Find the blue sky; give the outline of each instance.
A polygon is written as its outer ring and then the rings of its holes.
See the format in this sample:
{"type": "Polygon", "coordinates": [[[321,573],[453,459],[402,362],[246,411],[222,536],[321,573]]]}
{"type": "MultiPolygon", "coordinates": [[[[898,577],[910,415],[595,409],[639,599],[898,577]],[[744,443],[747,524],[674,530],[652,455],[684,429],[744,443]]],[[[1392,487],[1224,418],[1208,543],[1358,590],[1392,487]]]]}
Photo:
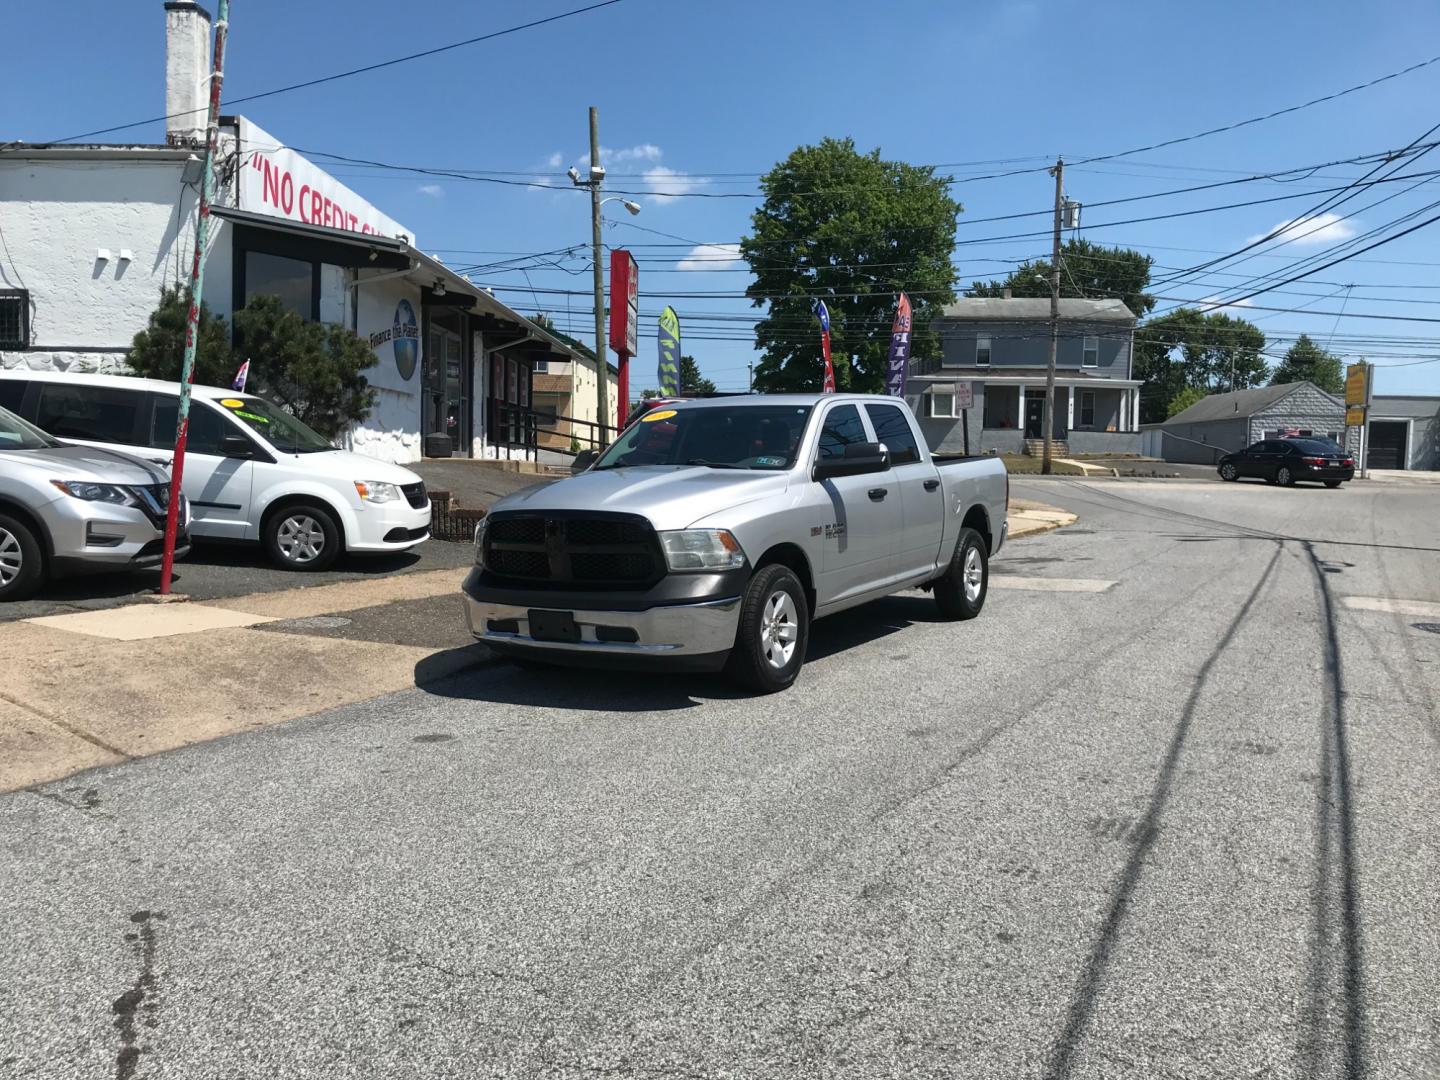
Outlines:
{"type": "MultiPolygon", "coordinates": [[[[983,6],[925,0],[730,0],[714,4],[626,0],[602,10],[386,70],[235,107],[295,146],[396,164],[495,171],[516,179],[555,178],[587,151],[587,105],[597,105],[612,188],[638,192],[639,218],[608,205],[606,243],[632,246],[642,260],[642,312],[673,303],[691,332],[685,346],[722,388],[743,388],[754,349],[744,341],[699,341],[703,315],[754,313],[744,300],[663,294],[742,291],[749,276],[710,249],[700,272],[684,269],[688,247],[622,221],[693,241],[732,244],[747,228],[754,198],[664,198],[662,193],[754,195],[754,178],[798,145],[833,134],[915,163],[1017,161],[949,169],[957,177],[1125,150],[1268,112],[1366,81],[1440,53],[1440,6],[1419,0],[1371,5],[1362,19],[1340,1],[1298,5],[1021,2],[983,6]]],[[[14,48],[0,72],[0,99],[9,103],[0,139],[51,140],[164,112],[162,0],[20,4],[8,20],[14,48]]],[[[560,266],[475,273],[521,311],[546,310],[588,338],[587,298],[538,292],[587,289],[588,203],[582,194],[435,178],[324,163],[456,268],[579,246],[560,266]]],[[[1405,146],[1439,119],[1440,63],[1371,89],[1237,131],[1067,171],[1068,195],[1087,204],[1405,146]]],[[[378,0],[236,0],[225,89],[227,100],[581,7],[583,0],[503,0],[402,5],[378,0]]],[[[1381,393],[1440,393],[1440,363],[1397,365],[1440,355],[1440,324],[1356,318],[1356,313],[1440,318],[1440,222],[1359,258],[1252,301],[1348,315],[1244,311],[1272,336],[1304,331],[1348,354],[1372,356],[1381,393]]],[[[1000,180],[958,182],[961,279],[1003,275],[1010,262],[1048,250],[1046,239],[973,240],[1045,228],[1044,218],[967,226],[966,219],[1046,209],[1052,181],[1041,171],[1000,180]]],[[[1092,240],[1141,247],[1165,267],[1185,267],[1245,244],[1324,196],[1083,233],[1092,240]]],[[[1440,176],[1295,245],[1165,293],[1194,301],[1297,257],[1440,199],[1440,176]]],[[[1085,213],[1084,225],[1331,187],[1364,171],[1350,164],[1282,184],[1267,180],[1085,213]]],[[[1406,186],[1396,183],[1350,201],[1347,212],[1406,186]]],[[[159,140],[161,124],[105,139],[159,140]]],[[[653,340],[642,342],[639,373],[653,368],[653,340]]],[[[742,338],[745,324],[732,322],[708,333],[742,338]]],[[[1404,170],[1440,169],[1440,151],[1404,170]]]]}

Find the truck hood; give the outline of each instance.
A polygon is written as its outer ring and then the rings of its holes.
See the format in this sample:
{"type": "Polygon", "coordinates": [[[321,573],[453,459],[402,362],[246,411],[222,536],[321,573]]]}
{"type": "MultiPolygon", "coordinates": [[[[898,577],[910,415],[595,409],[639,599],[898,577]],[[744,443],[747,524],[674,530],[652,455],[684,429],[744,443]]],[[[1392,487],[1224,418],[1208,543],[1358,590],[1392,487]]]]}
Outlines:
{"type": "Polygon", "coordinates": [[[585,472],[552,484],[521,490],[493,504],[491,512],[510,511],[595,510],[638,514],[648,519],[658,531],[685,528],[697,520],[738,505],[783,493],[788,485],[789,472],[716,469],[702,466],[638,466],[585,472]]]}
{"type": "Polygon", "coordinates": [[[47,479],[133,485],[148,485],[169,483],[169,472],[129,454],[83,445],[63,445],[56,447],[33,450],[0,450],[0,467],[21,467],[49,473],[47,479]]]}

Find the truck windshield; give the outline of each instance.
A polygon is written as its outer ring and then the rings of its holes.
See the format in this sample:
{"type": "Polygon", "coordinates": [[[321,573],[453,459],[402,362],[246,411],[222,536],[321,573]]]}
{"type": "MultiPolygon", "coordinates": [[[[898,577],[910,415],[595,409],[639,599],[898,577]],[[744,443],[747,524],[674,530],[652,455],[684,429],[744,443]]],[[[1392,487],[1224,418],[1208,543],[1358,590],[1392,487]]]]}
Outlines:
{"type": "Polygon", "coordinates": [[[595,470],[637,466],[682,465],[751,470],[784,470],[792,465],[811,410],[811,406],[739,404],[732,406],[661,408],[653,410],[627,429],[593,466],[595,470]]]}
{"type": "Polygon", "coordinates": [[[333,444],[292,415],[262,398],[237,396],[219,399],[217,403],[257,433],[278,450],[288,453],[310,453],[336,450],[333,444]]]}

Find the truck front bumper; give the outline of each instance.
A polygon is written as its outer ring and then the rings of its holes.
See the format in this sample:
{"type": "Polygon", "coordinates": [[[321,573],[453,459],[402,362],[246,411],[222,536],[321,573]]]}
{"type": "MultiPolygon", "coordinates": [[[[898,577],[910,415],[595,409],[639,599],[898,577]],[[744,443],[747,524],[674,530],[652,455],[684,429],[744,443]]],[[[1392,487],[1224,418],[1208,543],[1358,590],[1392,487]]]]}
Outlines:
{"type": "Polygon", "coordinates": [[[719,670],[735,642],[741,603],[740,596],[628,610],[565,607],[563,595],[536,594],[533,603],[520,604],[487,598],[483,590],[467,587],[464,591],[467,622],[473,636],[502,654],[568,663],[600,662],[607,666],[626,659],[663,668],[685,668],[691,670],[719,670]],[[538,640],[532,632],[532,612],[564,613],[573,617],[579,641],[538,640]]]}

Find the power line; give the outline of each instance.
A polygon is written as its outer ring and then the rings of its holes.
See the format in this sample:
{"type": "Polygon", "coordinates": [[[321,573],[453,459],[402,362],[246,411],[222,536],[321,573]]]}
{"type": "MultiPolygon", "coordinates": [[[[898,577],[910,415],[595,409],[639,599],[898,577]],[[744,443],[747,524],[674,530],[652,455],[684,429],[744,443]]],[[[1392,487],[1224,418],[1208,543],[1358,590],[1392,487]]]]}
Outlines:
{"type": "MultiPolygon", "coordinates": [[[[600,0],[586,6],[423,51],[262,92],[229,100],[222,103],[222,107],[229,107],[331,82],[440,54],[541,26],[610,6],[622,0],[600,0]]],[[[86,132],[61,139],[56,142],[70,142],[112,133],[188,115],[187,111],[86,132]]]]}

